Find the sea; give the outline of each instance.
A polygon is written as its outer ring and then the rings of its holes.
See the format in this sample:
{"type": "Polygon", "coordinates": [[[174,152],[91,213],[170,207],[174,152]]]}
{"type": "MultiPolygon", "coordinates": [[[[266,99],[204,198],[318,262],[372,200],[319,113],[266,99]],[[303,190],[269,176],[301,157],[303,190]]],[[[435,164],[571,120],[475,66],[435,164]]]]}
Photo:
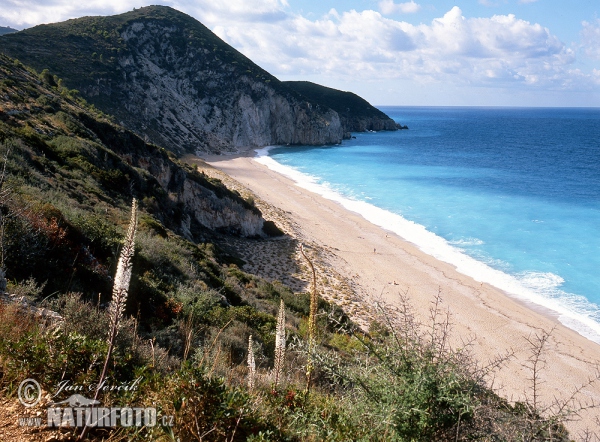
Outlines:
{"type": "Polygon", "coordinates": [[[375,224],[395,233],[416,245],[426,253],[454,265],[459,272],[496,287],[534,307],[539,306],[555,315],[560,322],[600,344],[600,108],[380,107],[379,108],[409,130],[356,133],[339,145],[318,147],[276,146],[258,150],[256,160],[293,179],[298,185],[339,203],[375,224]]]}

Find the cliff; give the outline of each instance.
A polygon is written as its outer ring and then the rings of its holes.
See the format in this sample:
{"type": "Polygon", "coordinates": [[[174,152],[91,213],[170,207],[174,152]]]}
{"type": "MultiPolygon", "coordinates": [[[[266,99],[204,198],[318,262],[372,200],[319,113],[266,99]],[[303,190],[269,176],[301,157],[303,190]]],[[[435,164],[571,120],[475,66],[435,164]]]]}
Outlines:
{"type": "Polygon", "coordinates": [[[174,206],[178,210],[158,210],[157,216],[163,224],[168,225],[188,239],[194,239],[193,224],[219,232],[249,237],[265,236],[263,229],[264,220],[259,210],[249,204],[217,181],[209,179],[203,175],[191,170],[167,154],[164,150],[143,141],[132,133],[91,117],[85,113],[80,113],[77,117],[78,121],[116,154],[126,164],[147,172],[147,174],[141,174],[148,183],[144,185],[149,188],[155,179],[162,191],[158,194],[168,197],[169,206],[174,206]]]}
{"type": "Polygon", "coordinates": [[[289,81],[284,83],[285,85],[311,100],[326,106],[336,111],[340,117],[345,133],[352,132],[377,131],[386,130],[391,131],[408,128],[397,123],[383,112],[373,106],[365,100],[357,95],[351,92],[342,91],[330,88],[306,81],[289,81]]]}
{"type": "Polygon", "coordinates": [[[84,98],[103,111],[115,116],[120,123],[145,139],[180,154],[187,152],[221,152],[241,150],[273,144],[298,144],[317,145],[340,143],[344,133],[338,114],[326,106],[317,106],[281,82],[225,43],[195,19],[168,7],[152,6],[110,17],[87,17],[49,25],[43,25],[1,37],[0,51],[39,70],[48,69],[63,80],[62,85],[79,91],[84,98]]]}

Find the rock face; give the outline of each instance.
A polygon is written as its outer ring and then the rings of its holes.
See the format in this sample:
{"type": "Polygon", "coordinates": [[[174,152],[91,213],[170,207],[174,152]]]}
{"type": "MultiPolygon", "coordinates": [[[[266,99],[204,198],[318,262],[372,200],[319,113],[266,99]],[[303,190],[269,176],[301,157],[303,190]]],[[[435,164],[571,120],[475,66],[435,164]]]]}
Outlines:
{"type": "Polygon", "coordinates": [[[62,78],[67,87],[76,89],[90,102],[102,110],[115,116],[120,123],[146,139],[180,154],[184,152],[221,152],[245,150],[272,144],[297,144],[318,145],[339,143],[345,134],[338,114],[325,106],[317,106],[286,86],[221,40],[199,22],[169,7],[153,6],[111,17],[88,17],[50,25],[43,25],[2,37],[1,51],[40,70],[47,68],[62,78]]]}
{"type": "MultiPolygon", "coordinates": [[[[170,205],[179,208],[179,214],[164,213],[161,221],[189,239],[193,239],[192,226],[194,222],[206,228],[225,233],[250,237],[267,236],[263,230],[264,222],[261,212],[237,195],[231,192],[218,182],[213,182],[203,175],[185,169],[177,162],[171,159],[165,151],[144,142],[134,135],[105,122],[100,122],[80,113],[79,120],[120,158],[129,165],[146,171],[148,175],[140,176],[139,181],[149,180],[157,182],[171,201],[170,205]]],[[[150,182],[145,186],[151,186],[150,182]]]]}
{"type": "Polygon", "coordinates": [[[407,128],[397,123],[384,113],[354,93],[337,90],[306,81],[289,81],[284,83],[285,85],[311,100],[322,104],[336,111],[340,117],[341,123],[345,133],[354,132],[377,131],[393,131],[407,128]]]}
{"type": "MultiPolygon", "coordinates": [[[[259,79],[249,73],[240,74],[235,68],[223,62],[207,48],[186,47],[184,56],[175,56],[179,49],[171,36],[180,37],[184,29],[149,20],[133,22],[121,30],[121,37],[130,49],[128,54],[117,59],[125,86],[123,104],[128,113],[139,117],[132,120],[121,112],[119,117],[129,119],[123,122],[131,126],[139,133],[149,134],[150,138],[174,150],[222,152],[272,144],[328,144],[340,142],[343,134],[338,114],[330,110],[315,111],[306,103],[291,94],[283,94],[272,87],[269,83],[278,81],[263,73],[259,79]]],[[[88,87],[84,93],[91,97],[106,93],[103,87],[88,87]]]]}
{"type": "Polygon", "coordinates": [[[183,209],[179,227],[180,232],[188,238],[192,238],[191,229],[192,218],[201,225],[212,230],[224,232],[236,235],[251,237],[265,236],[263,229],[264,221],[260,211],[243,203],[241,199],[234,199],[227,196],[219,196],[215,190],[209,188],[206,184],[191,176],[173,162],[168,159],[157,157],[150,160],[145,156],[136,156],[126,155],[127,159],[137,166],[147,171],[156,178],[161,186],[169,195],[173,202],[180,204],[183,209]]]}

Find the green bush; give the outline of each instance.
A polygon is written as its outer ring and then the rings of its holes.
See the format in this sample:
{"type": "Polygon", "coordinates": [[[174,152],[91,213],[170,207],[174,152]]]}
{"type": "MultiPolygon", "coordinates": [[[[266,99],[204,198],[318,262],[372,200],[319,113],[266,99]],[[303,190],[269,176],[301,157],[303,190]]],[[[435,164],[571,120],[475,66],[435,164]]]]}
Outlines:
{"type": "Polygon", "coordinates": [[[61,379],[69,379],[75,381],[94,381],[99,373],[98,365],[103,354],[106,350],[106,343],[104,339],[91,339],[74,331],[68,332],[60,328],[47,328],[41,325],[34,319],[14,305],[0,305],[2,320],[1,326],[4,339],[0,343],[0,353],[5,356],[10,355],[3,364],[5,378],[16,381],[25,379],[29,377],[34,378],[48,388],[54,387],[61,379]]]}
{"type": "Polygon", "coordinates": [[[87,241],[94,255],[106,258],[117,256],[117,251],[122,239],[122,233],[118,231],[114,224],[107,220],[106,215],[102,215],[97,213],[91,213],[87,211],[78,211],[70,218],[70,222],[87,241]]]}
{"type": "Polygon", "coordinates": [[[164,406],[164,410],[173,410],[177,424],[176,435],[184,440],[223,441],[245,441],[250,435],[255,435],[261,431],[270,431],[270,426],[259,418],[255,411],[251,398],[243,388],[228,387],[223,378],[211,376],[207,373],[204,367],[195,367],[187,366],[170,378],[165,393],[170,404],[164,406]]]}

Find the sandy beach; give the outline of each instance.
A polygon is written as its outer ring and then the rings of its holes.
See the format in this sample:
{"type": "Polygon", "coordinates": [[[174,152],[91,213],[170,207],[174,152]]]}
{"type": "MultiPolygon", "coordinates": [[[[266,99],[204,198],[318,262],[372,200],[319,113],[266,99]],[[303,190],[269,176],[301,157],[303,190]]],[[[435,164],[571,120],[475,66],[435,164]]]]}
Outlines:
{"type": "MultiPolygon", "coordinates": [[[[253,160],[251,154],[205,158],[215,171],[198,161],[193,161],[209,174],[220,177],[229,185],[238,186],[238,190],[252,193],[256,203],[268,219],[275,221],[287,234],[284,238],[238,245],[257,261],[249,264],[254,271],[262,272],[263,276],[281,280],[296,290],[307,290],[301,260],[298,254],[299,243],[305,244],[318,264],[320,285],[324,295],[342,306],[360,325],[367,326],[377,301],[381,299],[390,304],[398,303],[400,293],[406,293],[418,316],[426,321],[433,300],[440,291],[444,310],[449,311],[453,325],[452,338],[455,345],[472,339],[474,355],[484,365],[499,355],[510,353],[515,354],[490,380],[498,393],[512,401],[531,399],[532,374],[526,363],[531,354],[531,345],[526,341],[546,331],[551,333],[542,357],[544,364],[538,379],[540,403],[549,406],[556,401],[566,401],[578,390],[575,406],[593,401],[600,403],[600,381],[589,385],[589,379],[597,376],[597,367],[600,362],[600,346],[563,326],[547,312],[528,306],[493,287],[479,282],[456,271],[455,267],[431,257],[400,237],[374,225],[336,203],[299,187],[286,177],[253,160]]],[[[581,438],[586,427],[600,435],[600,408],[585,410],[568,425],[574,438],[581,438]]]]}

